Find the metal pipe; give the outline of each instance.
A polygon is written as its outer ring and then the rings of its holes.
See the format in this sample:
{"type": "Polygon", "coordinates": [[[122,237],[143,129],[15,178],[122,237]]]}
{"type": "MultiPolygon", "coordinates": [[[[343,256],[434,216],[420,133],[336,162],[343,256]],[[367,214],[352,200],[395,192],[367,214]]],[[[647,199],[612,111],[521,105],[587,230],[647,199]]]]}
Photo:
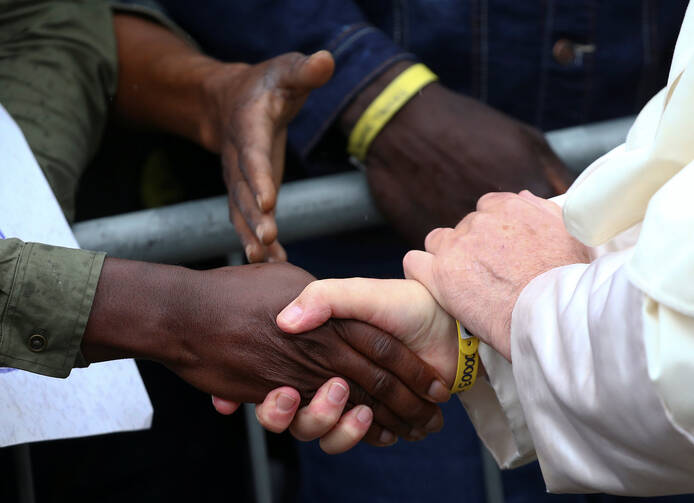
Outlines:
{"type": "MultiPolygon", "coordinates": [[[[149,261],[173,263],[205,259],[241,250],[241,243],[229,220],[226,196],[217,197],[78,223],[72,228],[82,248],[107,251],[111,256],[149,261]]],[[[280,192],[276,215],[280,242],[287,243],[305,238],[332,234],[379,225],[384,222],[372,202],[364,175],[358,171],[284,184],[280,192]]]]}
{"type": "Polygon", "coordinates": [[[505,499],[503,486],[503,482],[500,470],[496,462],[486,447],[480,441],[480,448],[485,490],[485,499],[486,503],[504,503],[505,499]]]}
{"type": "MultiPolygon", "coordinates": [[[[241,250],[241,243],[228,219],[228,208],[225,196],[211,198],[77,223],[72,227],[82,248],[107,251],[111,256],[149,261],[173,263],[205,259],[241,250]]],[[[364,174],[360,172],[349,172],[283,184],[279,197],[276,215],[281,243],[288,243],[302,239],[373,227],[384,222],[371,197],[364,174]]],[[[572,170],[579,172],[598,157],[623,141],[633,118],[626,118],[550,132],[546,135],[549,144],[572,170]]]]}
{"type": "Polygon", "coordinates": [[[243,408],[248,438],[248,442],[255,499],[255,503],[272,503],[272,479],[264,429],[257,420],[255,414],[255,404],[245,403],[243,408]]]}
{"type": "Polygon", "coordinates": [[[625,141],[626,135],[635,117],[626,117],[583,126],[579,126],[548,132],[546,138],[549,144],[562,160],[574,173],[578,174],[596,159],[625,141]]]}
{"type": "Polygon", "coordinates": [[[30,449],[29,444],[23,444],[9,448],[12,450],[17,474],[17,479],[16,479],[19,503],[35,503],[36,499],[35,495],[33,474],[30,449]]]}

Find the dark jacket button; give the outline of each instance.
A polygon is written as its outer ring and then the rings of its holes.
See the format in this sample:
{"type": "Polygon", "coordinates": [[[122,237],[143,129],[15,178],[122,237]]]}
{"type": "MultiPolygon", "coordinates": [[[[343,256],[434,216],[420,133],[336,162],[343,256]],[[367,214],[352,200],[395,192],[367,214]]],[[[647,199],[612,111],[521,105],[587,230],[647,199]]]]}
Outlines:
{"type": "Polygon", "coordinates": [[[566,39],[558,39],[554,45],[552,51],[553,56],[556,62],[564,66],[568,65],[575,61],[576,54],[575,53],[574,44],[570,41],[566,39]]]}
{"type": "Polygon", "coordinates": [[[29,337],[29,349],[34,352],[40,352],[44,350],[47,344],[47,340],[44,335],[35,333],[29,337]]]}

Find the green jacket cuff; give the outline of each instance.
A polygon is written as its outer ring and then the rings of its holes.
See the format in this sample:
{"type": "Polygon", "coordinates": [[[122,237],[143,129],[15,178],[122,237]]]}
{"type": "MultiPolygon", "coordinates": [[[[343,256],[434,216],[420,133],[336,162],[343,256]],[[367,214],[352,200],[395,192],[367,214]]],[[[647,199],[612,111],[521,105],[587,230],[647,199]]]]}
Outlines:
{"type": "Polygon", "coordinates": [[[0,366],[6,366],[54,377],[67,377],[74,366],[87,366],[80,349],[83,336],[89,316],[105,255],[101,253],[23,242],[16,239],[0,240],[0,366]]]}

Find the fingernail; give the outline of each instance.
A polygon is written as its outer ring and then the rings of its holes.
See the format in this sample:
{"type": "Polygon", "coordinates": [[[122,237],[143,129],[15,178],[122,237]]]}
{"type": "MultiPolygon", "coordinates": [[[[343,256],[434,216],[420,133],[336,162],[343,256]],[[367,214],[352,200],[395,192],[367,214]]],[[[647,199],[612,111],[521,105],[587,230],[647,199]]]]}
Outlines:
{"type": "Polygon", "coordinates": [[[288,412],[292,410],[297,400],[293,397],[284,393],[280,393],[276,401],[277,408],[281,412],[288,412]]]}
{"type": "Polygon", "coordinates": [[[262,243],[264,232],[265,234],[265,227],[263,224],[259,224],[256,229],[256,234],[258,238],[261,242],[262,243]]]}
{"type": "Polygon", "coordinates": [[[256,201],[258,206],[261,211],[263,210],[263,207],[262,200],[259,194],[257,195],[256,196],[256,201]]]}
{"type": "Polygon", "coordinates": [[[415,441],[421,440],[422,439],[426,437],[426,433],[422,430],[418,428],[414,428],[410,431],[409,436],[415,441]]]}
{"type": "Polygon", "coordinates": [[[246,246],[244,250],[247,258],[250,263],[251,259],[251,255],[253,251],[253,246],[249,244],[249,245],[246,246]]]}
{"type": "Polygon", "coordinates": [[[388,430],[384,429],[381,433],[379,437],[379,442],[383,443],[384,444],[389,444],[394,443],[397,439],[397,438],[393,433],[388,430]]]}
{"type": "Polygon", "coordinates": [[[363,408],[362,406],[357,414],[357,420],[364,424],[368,424],[372,419],[373,415],[371,410],[369,407],[363,406],[363,408]]]}
{"type": "Polygon", "coordinates": [[[343,402],[346,397],[348,392],[347,388],[340,383],[336,382],[332,383],[328,391],[328,400],[334,404],[339,405],[343,402]]]}
{"type": "Polygon", "coordinates": [[[443,426],[443,417],[439,414],[435,414],[430,420],[424,427],[425,431],[431,433],[440,431],[443,426]]]}
{"type": "Polygon", "coordinates": [[[291,325],[298,323],[301,319],[303,315],[303,310],[299,305],[294,305],[282,311],[279,316],[284,323],[291,325]]]}
{"type": "Polygon", "coordinates": [[[431,385],[428,391],[428,394],[430,398],[437,402],[443,402],[447,401],[450,397],[450,393],[442,382],[438,380],[434,380],[431,385]]]}

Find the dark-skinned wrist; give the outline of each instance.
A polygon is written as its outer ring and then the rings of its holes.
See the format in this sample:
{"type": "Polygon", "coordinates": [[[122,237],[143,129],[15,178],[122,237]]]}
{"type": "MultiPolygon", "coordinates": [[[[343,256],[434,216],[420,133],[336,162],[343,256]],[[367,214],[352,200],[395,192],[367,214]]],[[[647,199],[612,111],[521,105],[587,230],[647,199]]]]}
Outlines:
{"type": "Polygon", "coordinates": [[[107,258],[104,264],[82,343],[82,352],[88,363],[126,358],[138,358],[156,361],[168,365],[185,357],[185,346],[180,304],[195,275],[200,273],[181,267],[107,258]]]}
{"type": "Polygon", "coordinates": [[[226,98],[228,93],[235,87],[251,65],[240,63],[223,63],[215,61],[215,65],[210,65],[206,73],[201,79],[200,89],[202,105],[201,109],[203,112],[199,118],[198,125],[198,137],[196,141],[203,147],[214,153],[220,153],[222,146],[225,120],[228,119],[226,98]]]}
{"type": "Polygon", "coordinates": [[[338,121],[339,127],[342,132],[345,136],[349,136],[356,123],[364,112],[375,98],[399,75],[406,69],[416,63],[408,60],[406,61],[399,61],[389,67],[360,92],[350,103],[341,114],[338,121]]]}
{"type": "Polygon", "coordinates": [[[211,149],[214,142],[212,136],[215,131],[211,128],[206,83],[223,68],[230,66],[201,53],[182,38],[165,27],[139,16],[119,13],[114,16],[114,25],[119,54],[118,89],[114,101],[115,112],[130,122],[180,135],[211,149]]]}

